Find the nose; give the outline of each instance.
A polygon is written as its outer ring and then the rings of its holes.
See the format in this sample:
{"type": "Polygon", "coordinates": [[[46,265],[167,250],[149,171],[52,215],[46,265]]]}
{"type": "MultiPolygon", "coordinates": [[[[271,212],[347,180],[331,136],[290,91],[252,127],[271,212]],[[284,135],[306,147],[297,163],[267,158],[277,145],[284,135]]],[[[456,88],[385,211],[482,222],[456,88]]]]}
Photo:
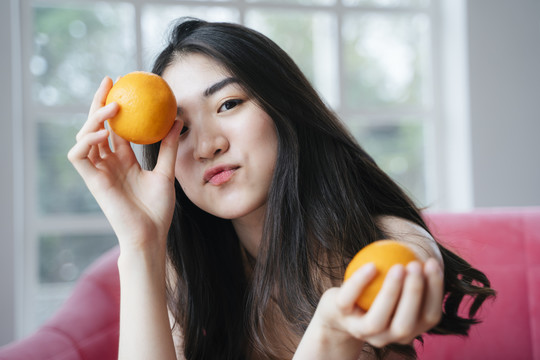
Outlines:
{"type": "Polygon", "coordinates": [[[197,142],[196,146],[194,150],[194,156],[195,160],[200,160],[211,159],[217,155],[223,153],[227,151],[229,147],[229,142],[227,138],[223,133],[218,125],[213,125],[211,126],[206,126],[203,128],[199,129],[199,135],[197,138],[197,142]]]}

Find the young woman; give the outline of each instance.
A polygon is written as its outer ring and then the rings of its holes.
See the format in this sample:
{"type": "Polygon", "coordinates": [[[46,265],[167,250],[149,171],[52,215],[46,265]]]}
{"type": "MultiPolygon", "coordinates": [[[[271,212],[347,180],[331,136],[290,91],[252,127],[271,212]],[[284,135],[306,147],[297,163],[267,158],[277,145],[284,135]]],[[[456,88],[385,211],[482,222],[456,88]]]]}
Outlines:
{"type": "Polygon", "coordinates": [[[121,284],[120,358],[134,359],[322,359],[415,358],[412,342],[424,333],[466,334],[482,301],[493,294],[486,276],[434,241],[417,207],[365,152],[323,102],[292,60],[273,42],[259,33],[238,25],[186,19],[175,25],[168,45],[158,57],[152,72],[161,75],[172,88],[178,103],[177,121],[164,141],[144,147],[146,170],[141,169],[128,142],[104,128],[104,122],[118,111],[118,104],[103,105],[113,82],[106,77],[95,95],[88,118],[68,156],[83,178],[113,226],[122,251],[118,262],[121,284]],[[372,307],[365,313],[354,302],[375,273],[372,265],[363,266],[351,279],[342,284],[344,269],[352,257],[365,245],[387,237],[407,243],[423,261],[393,267],[372,307]],[[456,311],[464,296],[473,297],[469,318],[461,318],[456,311]]]}

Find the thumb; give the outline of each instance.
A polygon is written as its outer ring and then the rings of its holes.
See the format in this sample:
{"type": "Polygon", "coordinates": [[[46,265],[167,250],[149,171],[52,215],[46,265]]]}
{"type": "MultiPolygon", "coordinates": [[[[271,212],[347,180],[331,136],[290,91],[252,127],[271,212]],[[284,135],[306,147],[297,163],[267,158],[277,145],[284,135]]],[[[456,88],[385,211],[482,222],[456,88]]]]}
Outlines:
{"type": "Polygon", "coordinates": [[[155,165],[154,171],[158,171],[166,176],[173,181],[175,174],[175,165],[181,129],[182,129],[183,125],[181,121],[176,120],[173,125],[166,137],[162,140],[158,157],[156,167],[155,165]]]}

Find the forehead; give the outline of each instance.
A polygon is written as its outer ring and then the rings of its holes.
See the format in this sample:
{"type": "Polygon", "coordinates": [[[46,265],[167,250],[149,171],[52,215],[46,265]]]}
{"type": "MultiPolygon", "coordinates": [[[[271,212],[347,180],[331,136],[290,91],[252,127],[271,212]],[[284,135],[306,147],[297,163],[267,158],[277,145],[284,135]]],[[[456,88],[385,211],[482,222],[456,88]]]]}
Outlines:
{"type": "Polygon", "coordinates": [[[230,77],[229,73],[223,66],[213,59],[204,55],[195,53],[177,57],[172,64],[167,67],[163,73],[162,76],[169,84],[177,96],[185,92],[191,93],[203,91],[216,82],[221,80],[226,77],[230,77]]]}

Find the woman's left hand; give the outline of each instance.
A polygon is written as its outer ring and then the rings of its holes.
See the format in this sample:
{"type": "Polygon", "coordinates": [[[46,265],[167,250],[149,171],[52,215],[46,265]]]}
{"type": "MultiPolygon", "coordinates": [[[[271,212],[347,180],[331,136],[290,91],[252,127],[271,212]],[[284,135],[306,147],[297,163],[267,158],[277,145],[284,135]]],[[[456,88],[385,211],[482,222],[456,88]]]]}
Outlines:
{"type": "Polygon", "coordinates": [[[442,314],[443,286],[443,272],[437,260],[430,258],[423,265],[415,260],[406,266],[396,265],[390,269],[381,289],[369,310],[365,312],[356,305],[356,300],[375,275],[376,271],[373,264],[365,265],[349,278],[341,287],[331,288],[323,294],[313,318],[300,345],[295,358],[304,358],[300,354],[307,354],[306,350],[317,358],[345,358],[358,359],[364,342],[378,348],[394,343],[403,344],[410,344],[415,337],[431,329],[440,321],[442,314]],[[314,349],[324,343],[324,349],[314,349]],[[319,345],[313,346],[316,341],[319,345]]]}

